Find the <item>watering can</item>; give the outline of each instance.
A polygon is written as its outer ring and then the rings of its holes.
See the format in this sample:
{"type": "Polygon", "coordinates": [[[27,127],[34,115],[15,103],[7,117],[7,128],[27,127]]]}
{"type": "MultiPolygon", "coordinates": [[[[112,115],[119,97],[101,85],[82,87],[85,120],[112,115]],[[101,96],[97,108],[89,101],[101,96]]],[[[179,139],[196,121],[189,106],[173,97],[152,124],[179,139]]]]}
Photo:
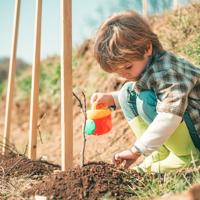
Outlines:
{"type": "Polygon", "coordinates": [[[112,128],[111,110],[112,109],[107,108],[104,104],[99,104],[93,103],[91,110],[88,110],[87,113],[87,118],[85,128],[85,134],[90,135],[100,135],[108,133],[112,128]]]}

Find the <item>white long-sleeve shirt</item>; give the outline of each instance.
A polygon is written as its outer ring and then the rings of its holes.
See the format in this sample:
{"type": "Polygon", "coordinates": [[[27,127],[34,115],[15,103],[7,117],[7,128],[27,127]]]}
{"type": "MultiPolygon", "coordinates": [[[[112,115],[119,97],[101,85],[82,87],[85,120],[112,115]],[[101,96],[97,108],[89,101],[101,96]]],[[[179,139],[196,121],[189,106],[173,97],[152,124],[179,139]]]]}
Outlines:
{"type": "MultiPolygon", "coordinates": [[[[162,112],[158,112],[158,114],[153,121],[148,127],[142,136],[138,139],[136,141],[134,145],[143,155],[147,156],[151,154],[153,152],[159,149],[162,144],[170,137],[179,125],[182,119],[183,118],[179,116],[171,113],[162,112]]],[[[113,96],[116,108],[119,109],[120,107],[118,99],[118,92],[111,92],[112,96],[113,96]]]]}

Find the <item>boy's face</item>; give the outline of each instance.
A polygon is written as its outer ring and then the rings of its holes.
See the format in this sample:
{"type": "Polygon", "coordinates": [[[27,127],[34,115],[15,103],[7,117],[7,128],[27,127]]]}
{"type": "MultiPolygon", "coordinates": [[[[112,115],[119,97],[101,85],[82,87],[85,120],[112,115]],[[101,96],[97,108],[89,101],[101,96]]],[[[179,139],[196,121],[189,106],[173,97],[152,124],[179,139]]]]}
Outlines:
{"type": "Polygon", "coordinates": [[[116,71],[115,69],[115,73],[119,74],[118,75],[131,81],[137,81],[140,77],[140,76],[143,71],[149,60],[149,56],[153,55],[152,54],[152,46],[145,52],[144,57],[142,60],[138,60],[132,61],[131,62],[127,64],[122,66],[118,66],[117,69],[116,71]]]}

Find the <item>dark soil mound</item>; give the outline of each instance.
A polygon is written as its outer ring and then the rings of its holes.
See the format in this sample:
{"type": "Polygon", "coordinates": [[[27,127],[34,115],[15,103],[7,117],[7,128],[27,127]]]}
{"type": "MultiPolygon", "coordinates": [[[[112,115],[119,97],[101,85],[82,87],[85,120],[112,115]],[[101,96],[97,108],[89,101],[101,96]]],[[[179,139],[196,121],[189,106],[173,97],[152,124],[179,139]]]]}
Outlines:
{"type": "Polygon", "coordinates": [[[137,173],[131,172],[130,170],[120,169],[115,168],[113,165],[104,163],[103,161],[98,163],[89,163],[83,167],[79,167],[71,169],[65,172],[59,172],[43,179],[41,183],[35,185],[30,189],[24,192],[25,197],[31,196],[36,194],[49,197],[51,199],[83,199],[92,200],[99,199],[105,196],[109,198],[120,199],[126,199],[129,197],[134,196],[133,184],[139,186],[142,178],[142,176],[137,173]]]}
{"type": "Polygon", "coordinates": [[[8,153],[10,154],[4,155],[0,154],[0,160],[1,162],[0,167],[0,176],[5,178],[21,176],[27,176],[31,178],[38,178],[38,176],[48,175],[54,171],[55,170],[60,169],[60,166],[49,163],[45,161],[39,160],[33,161],[29,159],[23,155],[16,154],[12,152],[8,153]]]}

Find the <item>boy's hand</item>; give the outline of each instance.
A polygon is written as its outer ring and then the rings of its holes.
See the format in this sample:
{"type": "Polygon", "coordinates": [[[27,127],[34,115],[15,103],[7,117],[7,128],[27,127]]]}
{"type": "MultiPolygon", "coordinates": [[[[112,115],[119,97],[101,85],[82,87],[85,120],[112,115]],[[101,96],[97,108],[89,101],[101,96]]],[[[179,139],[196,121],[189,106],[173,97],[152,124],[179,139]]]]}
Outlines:
{"type": "Polygon", "coordinates": [[[118,166],[124,162],[125,160],[125,164],[124,167],[127,168],[128,168],[140,157],[141,153],[137,151],[133,146],[131,149],[126,150],[119,153],[117,153],[114,155],[114,159],[113,160],[115,165],[118,166]]]}
{"type": "Polygon", "coordinates": [[[110,106],[115,105],[115,103],[112,95],[108,93],[94,93],[91,98],[90,102],[92,103],[90,104],[96,103],[97,105],[99,104],[103,104],[107,107],[110,106]]]}

